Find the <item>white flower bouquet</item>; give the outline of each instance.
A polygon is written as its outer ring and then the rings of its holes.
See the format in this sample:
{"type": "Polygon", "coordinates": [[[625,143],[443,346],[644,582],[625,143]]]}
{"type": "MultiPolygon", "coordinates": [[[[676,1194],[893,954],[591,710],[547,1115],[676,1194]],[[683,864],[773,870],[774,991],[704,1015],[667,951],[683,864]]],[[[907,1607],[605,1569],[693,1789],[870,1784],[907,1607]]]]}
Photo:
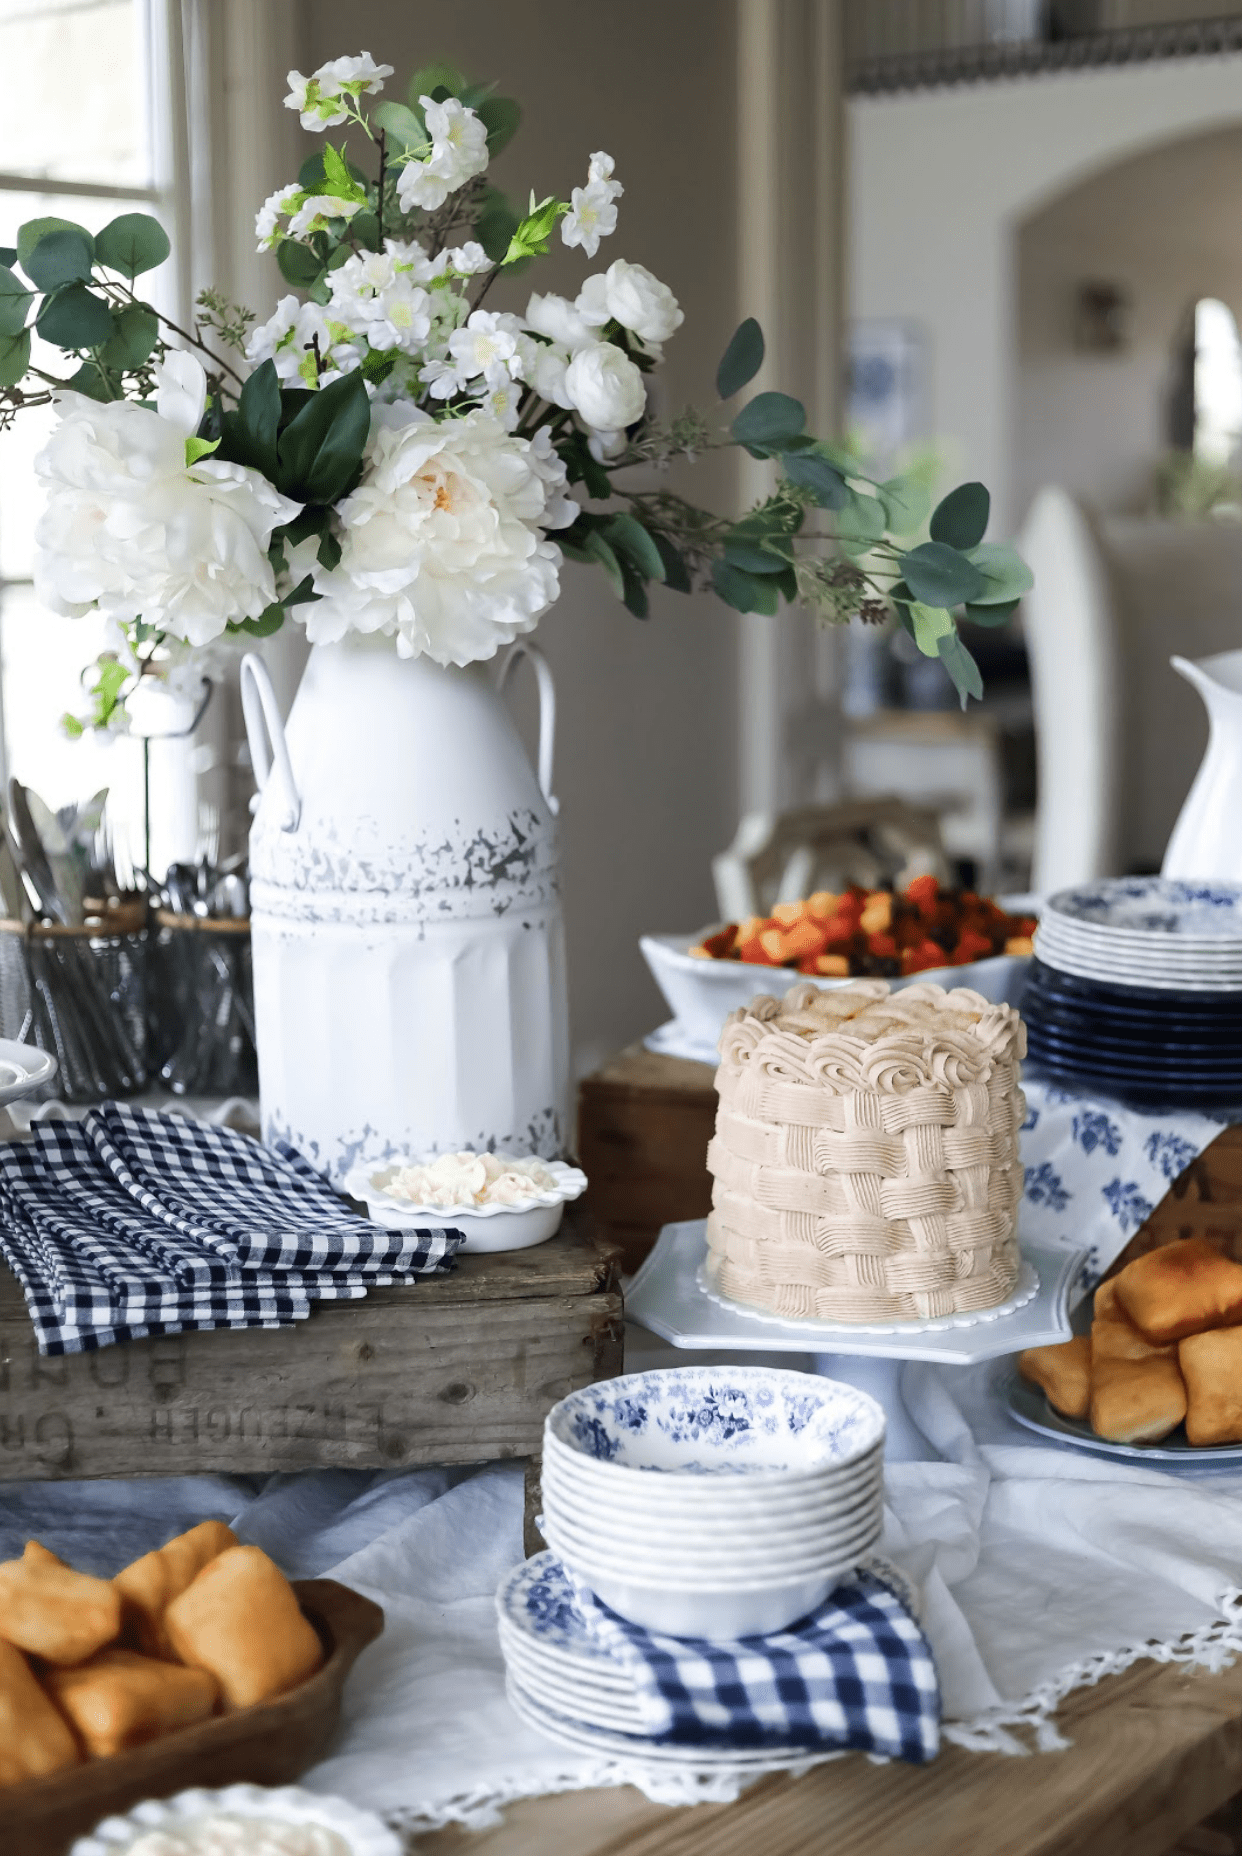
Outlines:
{"type": "MultiPolygon", "coordinates": [[[[808,433],[803,406],[783,392],[758,392],[727,423],[691,410],[664,424],[649,413],[647,381],[684,317],[671,291],[641,264],[620,259],[585,277],[576,298],[532,292],[521,310],[483,307],[493,287],[546,253],[555,234],[591,261],[617,225],[622,185],[606,152],[591,155],[584,186],[516,212],[485,177],[489,160],[519,126],[518,105],[440,65],[414,74],[408,103],[372,101],[392,71],[364,53],[291,78],[287,102],[310,130],[360,130],[374,154],[366,170],[330,140],[258,213],[255,230],[292,287],[266,322],[204,291],[193,329],[182,330],[138,295],[137,280],[168,257],[168,239],[152,217],[125,213],[95,235],[59,218],[29,221],[0,265],[0,426],[24,406],[54,401],[59,421],[36,466],[48,499],[37,533],[36,588],[57,613],[103,612],[111,627],[86,718],[65,718],[70,728],[123,725],[125,698],[139,677],[196,665],[228,638],[267,635],[292,618],[318,643],[372,631],[392,637],[398,652],[464,666],[531,630],[557,597],[562,558],[598,565],[630,612],[645,617],[652,581],[684,592],[710,586],[736,610],[775,614],[780,601],[807,603],[827,620],[897,618],[966,696],[982,693],[978,669],[958,634],[958,613],[986,626],[1005,622],[1031,577],[1012,549],[983,541],[990,501],[982,484],[960,485],[928,516],[929,497],[913,477],[873,481],[849,450],[808,433]],[[728,444],[774,462],[772,493],[739,519],[720,516],[652,483],[653,469],[728,444]],[[78,363],[66,376],[32,360],[32,333],[78,363]]],[[[759,325],[748,318],[734,335],[715,377],[720,401],[731,401],[757,374],[765,354],[759,325]]]]}

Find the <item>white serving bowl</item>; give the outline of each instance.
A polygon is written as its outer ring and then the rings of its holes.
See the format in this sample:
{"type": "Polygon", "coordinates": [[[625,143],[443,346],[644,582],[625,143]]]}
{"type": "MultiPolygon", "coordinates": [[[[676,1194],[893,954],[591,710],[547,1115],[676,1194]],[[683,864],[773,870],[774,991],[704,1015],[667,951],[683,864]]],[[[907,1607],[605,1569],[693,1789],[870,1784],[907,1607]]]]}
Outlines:
{"type": "Polygon", "coordinates": [[[581,1504],[688,1522],[762,1520],[775,1524],[792,1522],[802,1516],[813,1518],[845,1508],[883,1480],[883,1451],[879,1446],[862,1465],[852,1466],[838,1476],[791,1477],[776,1486],[767,1475],[757,1480],[745,1475],[681,1476],[648,1471],[624,1479],[610,1473],[610,1465],[593,1462],[557,1445],[546,1433],[543,1466],[547,1485],[573,1491],[581,1504]]]}
{"type": "Polygon", "coordinates": [[[673,1636],[723,1641],[766,1634],[783,1629],[818,1607],[841,1580],[842,1574],[818,1574],[781,1585],[766,1584],[754,1587],[677,1589],[662,1585],[645,1585],[624,1577],[596,1576],[586,1581],[598,1597],[618,1614],[643,1628],[673,1636]]]}
{"type": "MultiPolygon", "coordinates": [[[[762,995],[782,998],[793,986],[807,981],[826,991],[857,983],[856,979],[809,976],[792,968],[763,966],[739,961],[714,959],[691,955],[689,949],[720,930],[718,924],[692,936],[677,933],[641,936],[639,947],[676,1021],[689,1040],[715,1047],[728,1014],[762,995]]],[[[930,981],[950,989],[967,986],[995,1003],[1013,997],[1027,964],[1027,957],[1002,955],[961,966],[944,966],[889,981],[895,991],[907,985],[930,981]]]]}
{"type": "Polygon", "coordinates": [[[575,1473],[606,1479],[625,1500],[647,1483],[667,1483],[680,1489],[729,1484],[729,1496],[760,1496],[796,1484],[832,1480],[871,1456],[886,1435],[883,1407],[857,1388],[817,1376],[767,1367],[699,1366],[670,1368],[598,1382],[569,1394],[548,1413],[544,1435],[553,1454],[573,1456],[575,1473]]]}
{"type": "Polygon", "coordinates": [[[632,1553],[702,1566],[750,1561],[769,1561],[824,1553],[837,1543],[851,1541],[860,1531],[882,1522],[883,1502],[879,1493],[850,1513],[792,1529],[752,1529],[713,1524],[712,1529],[669,1527],[640,1518],[628,1524],[573,1508],[545,1490],[543,1510],[548,1521],[580,1538],[585,1545],[595,1543],[603,1550],[628,1555],[632,1553]]]}
{"type": "Polygon", "coordinates": [[[697,1537],[714,1528],[718,1541],[791,1541],[850,1526],[861,1515],[883,1505],[883,1480],[879,1472],[838,1500],[787,1508],[720,1510],[719,1514],[640,1501],[625,1502],[603,1497],[592,1487],[584,1489],[545,1462],[541,1486],[545,1506],[590,1529],[607,1531],[615,1537],[638,1535],[647,1539],[658,1533],[684,1540],[688,1531],[697,1537]]]}
{"type": "Polygon", "coordinates": [[[335,1832],[353,1856],[401,1856],[403,1843],[377,1816],[334,1796],[314,1793],[292,1786],[271,1789],[242,1783],[218,1790],[190,1789],[165,1800],[145,1800],[123,1816],[108,1817],[89,1836],[74,1841],[68,1856],[120,1856],[142,1837],[158,1831],[173,1832],[211,1815],[226,1815],[279,1826],[315,1825],[335,1832]]]}
{"type": "Polygon", "coordinates": [[[599,1570],[652,1582],[691,1587],[749,1585],[762,1581],[784,1581],[853,1562],[874,1547],[883,1530],[883,1511],[877,1510],[844,1532],[804,1543],[771,1546],[766,1549],[722,1551],[710,1556],[700,1551],[679,1552],[656,1541],[644,1548],[633,1541],[618,1542],[585,1531],[545,1509],[542,1532],[570,1570],[583,1575],[599,1570]]]}
{"type": "Polygon", "coordinates": [[[555,1234],[563,1219],[565,1204],[578,1198],[587,1188],[586,1174],[560,1161],[544,1161],[556,1180],[556,1188],[536,1193],[515,1205],[500,1204],[449,1206],[418,1205],[388,1193],[373,1182],[392,1165],[427,1165],[438,1156],[428,1155],[389,1162],[384,1168],[356,1167],[344,1180],[344,1192],[366,1205],[368,1218],[390,1229],[426,1228],[460,1230],[464,1234],[463,1253],[515,1251],[542,1243],[555,1234]]]}

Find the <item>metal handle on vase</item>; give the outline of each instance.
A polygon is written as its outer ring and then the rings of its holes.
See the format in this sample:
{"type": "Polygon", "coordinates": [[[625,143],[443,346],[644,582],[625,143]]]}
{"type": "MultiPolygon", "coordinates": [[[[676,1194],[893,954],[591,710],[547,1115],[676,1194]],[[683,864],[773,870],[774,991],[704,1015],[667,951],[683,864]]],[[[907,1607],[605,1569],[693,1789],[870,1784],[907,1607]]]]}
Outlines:
{"type": "Polygon", "coordinates": [[[542,651],[533,644],[521,641],[514,644],[502,663],[496,685],[502,694],[514,669],[524,656],[528,658],[535,673],[539,693],[540,717],[538,755],[538,777],[540,788],[553,815],[559,813],[559,800],[552,794],[552,784],[555,735],[556,699],[554,679],[549,665],[542,651]]]}
{"type": "Polygon", "coordinates": [[[270,778],[274,775],[282,808],[278,821],[281,831],[294,832],[300,823],[301,803],[291,767],[282,718],[267,667],[256,654],[245,655],[241,665],[240,682],[244,716],[253,769],[260,795],[265,792],[270,778]]]}

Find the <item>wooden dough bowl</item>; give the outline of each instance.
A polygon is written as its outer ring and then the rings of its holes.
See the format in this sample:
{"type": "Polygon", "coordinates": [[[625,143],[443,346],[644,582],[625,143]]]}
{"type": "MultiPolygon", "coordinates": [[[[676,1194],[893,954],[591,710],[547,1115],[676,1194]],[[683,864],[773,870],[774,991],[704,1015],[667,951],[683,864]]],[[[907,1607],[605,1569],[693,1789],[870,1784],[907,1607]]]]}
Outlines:
{"type": "Polygon", "coordinates": [[[329,1579],[293,1582],[301,1607],[321,1637],[325,1651],[325,1665],[303,1685],[269,1703],[205,1721],[130,1751],[0,1792],[0,1848],[5,1856],[64,1856],[74,1839],[89,1832],[105,1817],[124,1813],[145,1798],[164,1798],[191,1787],[217,1788],[240,1782],[277,1786],[292,1783],[322,1756],[337,1726],[344,1682],[358,1655],[383,1629],[383,1610],[367,1598],[329,1579]]]}

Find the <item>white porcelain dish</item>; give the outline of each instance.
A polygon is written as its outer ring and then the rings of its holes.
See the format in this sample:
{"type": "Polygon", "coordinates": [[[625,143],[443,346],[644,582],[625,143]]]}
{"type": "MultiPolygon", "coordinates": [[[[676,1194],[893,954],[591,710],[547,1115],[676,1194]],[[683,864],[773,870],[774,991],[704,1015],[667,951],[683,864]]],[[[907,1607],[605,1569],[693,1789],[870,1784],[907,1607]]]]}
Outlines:
{"type": "Polygon", "coordinates": [[[592,1574],[587,1581],[597,1596],[618,1614],[645,1629],[676,1637],[728,1641],[780,1631],[819,1607],[851,1568],[843,1565],[839,1570],[820,1573],[781,1583],[766,1583],[749,1587],[675,1587],[666,1583],[643,1584],[622,1575],[592,1574]]]}
{"type": "MultiPolygon", "coordinates": [[[[165,1800],[148,1800],[134,1807],[128,1814],[107,1818],[87,1837],[74,1841],[68,1856],[124,1856],[156,1833],[187,1836],[195,1824],[217,1815],[277,1826],[315,1826],[335,1834],[348,1856],[402,1856],[403,1843],[378,1817],[335,1796],[312,1793],[297,1787],[267,1788],[250,1785],[235,1785],[219,1790],[190,1789],[165,1800]]],[[[194,1856],[196,1844],[186,1841],[186,1856],[194,1856]]],[[[238,1856],[244,1856],[244,1845],[238,1843],[238,1856]]]]}
{"type": "Polygon", "coordinates": [[[394,1164],[426,1164],[437,1156],[426,1155],[382,1167],[356,1167],[343,1181],[343,1191],[365,1205],[369,1219],[388,1228],[460,1229],[464,1234],[463,1253],[503,1252],[532,1247],[552,1237],[562,1222],[565,1204],[580,1197],[587,1187],[586,1174],[562,1161],[543,1162],[556,1179],[556,1189],[535,1193],[515,1205],[497,1204],[450,1206],[418,1205],[377,1188],[372,1181],[394,1164]]]}
{"type": "Polygon", "coordinates": [[[836,1537],[785,1548],[778,1544],[752,1550],[739,1546],[710,1555],[696,1547],[681,1554],[662,1541],[652,1540],[644,1550],[633,1541],[596,1536],[545,1510],[541,1529],[549,1545],[578,1573],[584,1576],[601,1570],[606,1574],[688,1590],[711,1586],[746,1588],[773,1580],[785,1581],[854,1564],[877,1544],[883,1529],[882,1507],[878,1502],[873,1512],[836,1537]]]}
{"type": "MultiPolygon", "coordinates": [[[[760,966],[739,961],[710,959],[690,954],[689,949],[720,929],[718,924],[695,935],[659,934],[640,937],[641,951],[673,1015],[679,1034],[701,1050],[713,1052],[727,1016],[760,995],[782,997],[795,985],[808,981],[823,990],[837,990],[856,981],[805,975],[792,968],[760,966]]],[[[890,981],[895,991],[909,984],[931,981],[949,988],[969,987],[994,1002],[1015,997],[1026,963],[1025,957],[1003,955],[961,966],[937,968],[890,981]]]]}
{"type": "Polygon", "coordinates": [[[691,1366],[623,1376],[574,1391],[552,1408],[545,1422],[545,1436],[621,1485],[657,1475],[690,1485],[703,1478],[738,1477],[747,1492],[847,1471],[883,1443],[885,1414],[878,1402],[851,1386],[818,1376],[765,1367],[691,1366]]]}
{"type": "Polygon", "coordinates": [[[691,1502],[646,1500],[641,1490],[630,1499],[614,1499],[571,1478],[545,1454],[542,1487],[545,1505],[580,1523],[610,1527],[615,1533],[649,1532],[654,1525],[672,1529],[703,1522],[745,1526],[748,1537],[793,1541],[820,1531],[845,1527],[883,1495],[883,1460],[866,1479],[838,1493],[832,1490],[804,1503],[739,1504],[725,1499],[713,1508],[691,1502]]]}
{"type": "Polygon", "coordinates": [[[544,1465],[552,1486],[574,1488],[585,1507],[694,1520],[771,1517],[772,1525],[788,1524],[799,1518],[811,1520],[840,1511],[882,1480],[883,1456],[879,1449],[844,1472],[791,1478],[781,1485],[743,1475],[681,1476],[642,1471],[642,1481],[610,1475],[611,1466],[578,1457],[545,1433],[544,1465]]]}
{"type": "Polygon", "coordinates": [[[20,1099],[33,1093],[53,1078],[58,1067],[55,1057],[37,1047],[12,1040],[0,1039],[0,1105],[20,1099]]]}

